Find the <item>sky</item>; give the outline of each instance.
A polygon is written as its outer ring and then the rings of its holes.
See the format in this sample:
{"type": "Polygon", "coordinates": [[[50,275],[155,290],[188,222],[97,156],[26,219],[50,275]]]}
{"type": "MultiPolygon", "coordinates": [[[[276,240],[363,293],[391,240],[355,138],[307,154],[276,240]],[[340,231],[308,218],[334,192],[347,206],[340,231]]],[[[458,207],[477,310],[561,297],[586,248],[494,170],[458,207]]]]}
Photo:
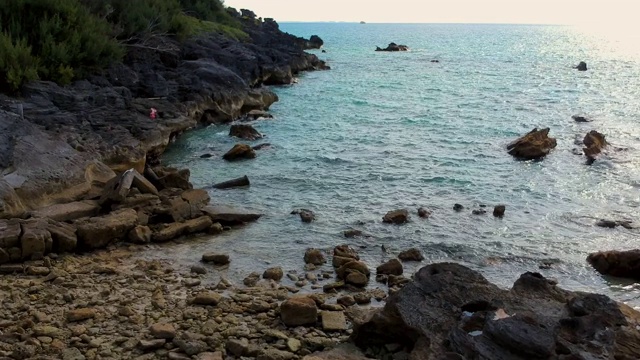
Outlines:
{"type": "Polygon", "coordinates": [[[640,0],[389,0],[383,1],[375,0],[226,0],[225,4],[239,9],[244,8],[253,10],[258,16],[275,18],[278,22],[295,21],[329,21],[405,23],[504,23],[527,24],[552,24],[609,26],[621,28],[627,26],[635,31],[640,30],[637,19],[640,9],[640,0]]]}

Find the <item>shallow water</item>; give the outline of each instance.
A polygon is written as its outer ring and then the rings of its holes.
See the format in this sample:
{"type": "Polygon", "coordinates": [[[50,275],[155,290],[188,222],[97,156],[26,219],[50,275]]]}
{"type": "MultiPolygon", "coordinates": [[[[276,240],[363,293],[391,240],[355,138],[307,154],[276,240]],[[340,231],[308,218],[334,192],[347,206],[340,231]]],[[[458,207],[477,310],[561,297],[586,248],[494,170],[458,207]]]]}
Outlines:
{"type": "Polygon", "coordinates": [[[418,247],[426,254],[425,262],[458,261],[480,270],[489,279],[507,288],[524,271],[538,271],[557,280],[566,288],[600,292],[640,307],[640,287],[598,275],[584,260],[591,251],[638,247],[639,230],[597,228],[593,225],[598,218],[638,219],[640,199],[640,125],[640,51],[639,42],[561,26],[336,24],[281,24],[282,29],[300,36],[321,35],[328,53],[317,53],[333,67],[331,71],[302,74],[297,85],[274,88],[282,100],[270,109],[276,119],[259,121],[253,124],[273,147],[260,151],[256,160],[226,164],[220,156],[237,141],[228,137],[228,126],[213,126],[184,135],[164,155],[165,164],[191,168],[194,185],[200,187],[247,174],[253,183],[249,189],[210,190],[213,202],[254,208],[266,214],[259,222],[218,237],[153,248],[146,256],[167,257],[187,266],[196,262],[204,251],[225,251],[232,255],[232,266],[223,273],[237,281],[252,271],[261,271],[270,264],[283,266],[285,270],[302,270],[305,247],[329,249],[344,242],[358,247],[371,268],[408,247],[418,247]],[[517,162],[505,152],[505,144],[536,127],[549,127],[559,146],[542,162],[517,162]],[[574,141],[593,129],[603,132],[612,144],[625,150],[612,151],[591,166],[586,165],[584,157],[573,155],[574,141]],[[380,223],[385,212],[399,207],[412,210],[412,222],[402,226],[390,226],[380,223]],[[478,205],[507,204],[507,214],[502,220],[487,216],[470,215],[478,205]],[[413,51],[405,53],[377,53],[372,50],[391,41],[409,45],[413,51]],[[316,211],[318,221],[304,225],[290,210],[302,207],[316,211]],[[372,238],[345,239],[341,232],[351,226],[367,232],[372,238]],[[429,220],[419,219],[414,212],[421,205],[434,211],[429,220]],[[586,114],[596,121],[584,124],[572,122],[573,114],[586,114]],[[591,70],[579,73],[571,67],[583,59],[591,70]],[[453,203],[462,203],[466,210],[458,214],[452,210],[453,203]],[[542,261],[554,261],[551,269],[539,270],[542,261]],[[214,153],[212,159],[200,159],[202,153],[214,153]]]}

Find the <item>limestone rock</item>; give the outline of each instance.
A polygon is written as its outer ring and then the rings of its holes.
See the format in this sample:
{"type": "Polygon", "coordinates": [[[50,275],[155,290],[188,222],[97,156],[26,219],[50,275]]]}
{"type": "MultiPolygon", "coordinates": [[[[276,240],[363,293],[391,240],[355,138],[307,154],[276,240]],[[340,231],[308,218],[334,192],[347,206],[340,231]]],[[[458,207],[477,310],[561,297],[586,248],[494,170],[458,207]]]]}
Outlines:
{"type": "Polygon", "coordinates": [[[170,340],[176,337],[176,330],[172,324],[164,323],[157,323],[150,326],[149,331],[152,336],[157,339],[166,339],[170,340]]]}
{"type": "Polygon", "coordinates": [[[47,229],[50,233],[53,241],[53,246],[52,251],[59,254],[62,253],[75,251],[77,245],[77,241],[76,228],[72,225],[62,222],[57,222],[49,219],[47,229]]]}
{"type": "Polygon", "coordinates": [[[550,153],[550,151],[556,147],[557,143],[555,139],[548,136],[550,129],[546,128],[541,130],[534,128],[533,130],[522,137],[506,146],[509,154],[519,159],[528,160],[541,159],[550,153]]]}
{"type": "Polygon", "coordinates": [[[403,267],[401,262],[397,259],[392,259],[387,262],[377,267],[376,272],[377,274],[394,275],[402,275],[403,271],[403,267]]]}
{"type": "Polygon", "coordinates": [[[385,223],[398,224],[402,224],[408,221],[408,211],[405,209],[399,209],[401,210],[396,210],[388,212],[383,218],[383,222],[385,223]]]}
{"type": "Polygon", "coordinates": [[[80,201],[62,204],[58,204],[39,209],[31,213],[32,217],[39,218],[48,218],[57,221],[63,222],[70,221],[85,217],[89,217],[97,215],[100,209],[100,207],[97,201],[85,200],[87,201],[80,201]]]}
{"type": "Polygon", "coordinates": [[[347,325],[345,316],[343,312],[331,311],[321,311],[321,318],[322,322],[323,330],[328,331],[342,331],[347,330],[347,325]]]}
{"type": "Polygon", "coordinates": [[[48,224],[45,220],[29,220],[22,223],[22,234],[20,240],[23,259],[41,259],[44,255],[52,250],[53,244],[53,240],[50,232],[47,230],[48,224]]]}
{"type": "Polygon", "coordinates": [[[138,244],[145,244],[150,242],[152,237],[152,230],[147,226],[143,226],[139,225],[130,230],[128,235],[128,239],[133,243],[138,244]]]}
{"type": "Polygon", "coordinates": [[[207,291],[197,294],[196,296],[192,301],[193,304],[198,305],[209,305],[213,306],[217,305],[221,301],[222,297],[220,294],[213,292],[207,291]]]}
{"type": "Polygon", "coordinates": [[[202,211],[208,216],[209,216],[214,223],[219,223],[223,225],[239,225],[250,222],[253,222],[259,219],[263,215],[258,213],[247,210],[219,205],[217,206],[206,206],[202,211]]]}
{"type": "Polygon", "coordinates": [[[249,145],[245,144],[236,144],[233,148],[223,155],[223,159],[229,161],[235,161],[245,159],[255,159],[256,155],[255,151],[249,145]]]}
{"type": "Polygon", "coordinates": [[[293,326],[312,325],[316,323],[318,315],[318,310],[315,301],[308,297],[294,297],[283,302],[280,307],[281,318],[284,324],[288,326],[293,326]]]}
{"type": "Polygon", "coordinates": [[[119,240],[123,239],[129,234],[127,233],[137,225],[138,218],[136,211],[132,209],[122,209],[101,217],[95,217],[76,223],[77,227],[78,244],[82,247],[91,249],[95,249],[104,247],[119,240]]]}
{"type": "Polygon", "coordinates": [[[0,248],[8,249],[9,248],[18,246],[20,241],[19,241],[22,230],[19,222],[17,219],[7,220],[0,220],[0,248]]]}

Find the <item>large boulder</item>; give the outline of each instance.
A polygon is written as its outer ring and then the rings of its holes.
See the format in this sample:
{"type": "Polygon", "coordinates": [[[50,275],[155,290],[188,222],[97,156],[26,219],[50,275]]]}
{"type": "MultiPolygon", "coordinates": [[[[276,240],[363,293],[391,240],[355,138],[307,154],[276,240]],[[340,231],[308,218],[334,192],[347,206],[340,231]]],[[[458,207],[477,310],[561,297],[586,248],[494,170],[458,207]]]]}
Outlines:
{"type": "Polygon", "coordinates": [[[583,151],[587,158],[594,161],[598,154],[600,154],[603,150],[608,144],[606,140],[604,135],[594,130],[588,132],[583,140],[584,146],[583,151]]]}
{"type": "Polygon", "coordinates": [[[519,159],[528,160],[540,159],[549,154],[549,152],[557,146],[556,139],[548,136],[550,129],[548,128],[539,130],[536,128],[522,137],[507,145],[507,149],[509,154],[519,159]]]}
{"type": "Polygon", "coordinates": [[[315,301],[308,297],[295,297],[283,302],[280,307],[280,311],[282,322],[287,326],[292,327],[306,325],[313,325],[316,323],[318,315],[318,310],[315,301]]]}
{"type": "Polygon", "coordinates": [[[53,240],[50,232],[48,229],[48,224],[45,220],[37,219],[29,220],[22,223],[22,232],[20,240],[23,259],[41,259],[46,254],[52,250],[53,246],[53,240]]]}
{"type": "Polygon", "coordinates": [[[259,139],[263,137],[257,130],[250,125],[240,124],[230,126],[230,131],[229,136],[236,137],[245,140],[251,141],[259,139]]]}
{"type": "Polygon", "coordinates": [[[401,209],[397,210],[389,211],[383,218],[383,223],[398,224],[396,225],[402,224],[408,221],[409,215],[408,211],[405,209],[401,209]]]}
{"type": "Polygon", "coordinates": [[[633,279],[636,280],[640,280],[640,249],[634,249],[636,250],[620,251],[608,251],[592,253],[587,258],[587,260],[600,274],[633,279]]]}
{"type": "Polygon", "coordinates": [[[214,223],[219,223],[223,225],[239,225],[250,222],[254,222],[260,218],[262,214],[253,211],[221,205],[215,206],[205,206],[202,210],[205,214],[211,218],[214,223]]]}
{"type": "Polygon", "coordinates": [[[132,209],[122,209],[100,217],[94,217],[76,222],[77,230],[78,244],[80,248],[93,249],[102,248],[112,243],[122,240],[126,238],[130,230],[136,226],[138,222],[138,216],[136,211],[132,209]]]}
{"type": "Polygon", "coordinates": [[[245,159],[252,159],[256,157],[256,154],[252,147],[246,144],[236,144],[233,148],[223,155],[223,159],[229,161],[235,161],[245,159]]]}
{"type": "Polygon", "coordinates": [[[409,51],[409,47],[405,45],[399,45],[395,43],[392,42],[385,48],[376,47],[376,51],[399,52],[397,51],[409,51]]]}
{"type": "Polygon", "coordinates": [[[503,360],[588,358],[593,359],[620,359],[640,358],[640,347],[634,344],[640,339],[640,333],[636,326],[640,313],[603,295],[565,291],[555,286],[553,282],[536,273],[524,273],[509,290],[504,290],[490,283],[479,273],[461,265],[452,263],[440,263],[424,267],[415,274],[413,280],[388,298],[384,308],[373,310],[365,316],[355,319],[352,340],[361,348],[379,347],[388,344],[399,344],[411,350],[410,359],[498,359],[503,360]]]}

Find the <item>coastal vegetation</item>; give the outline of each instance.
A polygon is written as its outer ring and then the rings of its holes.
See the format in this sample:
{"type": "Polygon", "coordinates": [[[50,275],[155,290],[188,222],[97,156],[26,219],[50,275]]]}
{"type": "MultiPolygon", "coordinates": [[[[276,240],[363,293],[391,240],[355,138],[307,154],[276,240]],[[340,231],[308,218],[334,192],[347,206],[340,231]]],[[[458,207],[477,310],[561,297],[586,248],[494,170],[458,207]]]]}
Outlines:
{"type": "Polygon", "coordinates": [[[25,83],[36,79],[53,81],[63,85],[121,60],[130,47],[143,46],[160,38],[183,40],[203,32],[218,32],[239,40],[246,37],[238,21],[218,0],[6,0],[0,8],[0,92],[15,92],[25,83]]]}

